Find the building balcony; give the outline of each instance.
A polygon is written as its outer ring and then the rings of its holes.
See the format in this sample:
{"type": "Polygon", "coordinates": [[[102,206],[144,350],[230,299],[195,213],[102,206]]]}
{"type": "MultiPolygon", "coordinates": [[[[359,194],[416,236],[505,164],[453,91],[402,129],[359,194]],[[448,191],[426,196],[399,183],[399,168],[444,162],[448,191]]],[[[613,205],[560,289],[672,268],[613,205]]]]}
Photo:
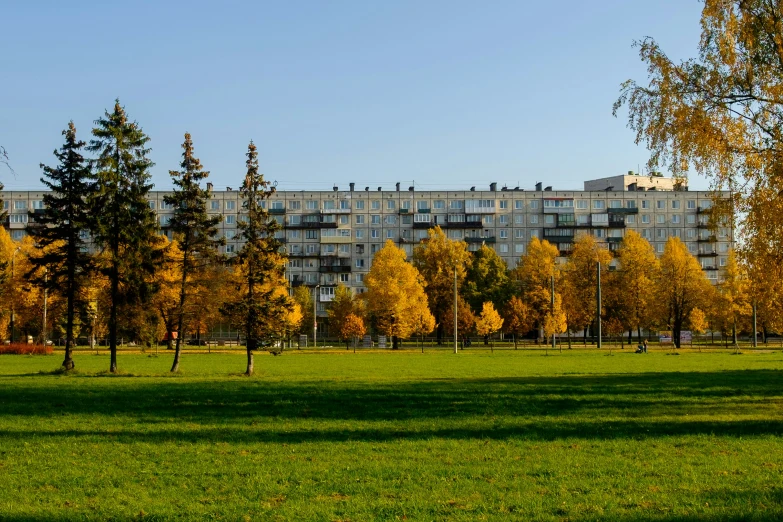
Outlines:
{"type": "Polygon", "coordinates": [[[427,229],[431,228],[435,226],[433,223],[429,222],[415,222],[412,224],[412,228],[417,229],[427,229]]]}
{"type": "Polygon", "coordinates": [[[335,208],[331,209],[324,209],[319,212],[322,214],[349,214],[351,213],[351,209],[338,208],[335,208]]]}
{"type": "Polygon", "coordinates": [[[710,228],[710,224],[706,223],[699,223],[695,226],[700,229],[706,229],[710,228]]]}
{"type": "Polygon", "coordinates": [[[705,266],[704,265],[703,270],[710,271],[717,271],[719,267],[715,266],[705,266]]]}
{"type": "Polygon", "coordinates": [[[564,229],[543,229],[543,238],[549,240],[557,241],[559,240],[572,241],[574,236],[574,232],[570,230],[570,233],[564,234],[564,229]]]}
{"type": "Polygon", "coordinates": [[[312,229],[333,228],[337,228],[338,224],[335,222],[309,222],[301,222],[297,224],[291,224],[289,223],[284,225],[284,229],[312,229]]]}
{"type": "Polygon", "coordinates": [[[608,237],[606,238],[605,238],[608,243],[613,244],[617,244],[622,242],[624,238],[620,237],[608,237]]]}
{"type": "Polygon", "coordinates": [[[609,220],[608,225],[609,228],[624,228],[626,227],[626,223],[624,219],[616,219],[612,220],[609,220]]]}
{"type": "Polygon", "coordinates": [[[431,213],[431,209],[429,208],[419,208],[415,211],[418,213],[423,214],[427,214],[431,213]]]}
{"type": "Polygon", "coordinates": [[[271,208],[267,210],[268,214],[273,215],[283,215],[287,212],[285,208],[271,208]]]}
{"type": "Polygon", "coordinates": [[[352,243],[352,238],[347,236],[324,236],[322,235],[320,239],[320,244],[341,244],[352,243]]]}
{"type": "Polygon", "coordinates": [[[608,211],[611,214],[621,214],[625,215],[632,214],[638,214],[640,209],[636,208],[609,208],[608,211]]]}
{"type": "Polygon", "coordinates": [[[698,243],[713,243],[717,241],[717,240],[716,236],[712,235],[706,238],[700,237],[697,240],[698,243]]]}
{"type": "Polygon", "coordinates": [[[399,214],[407,214],[411,213],[410,210],[411,209],[406,209],[400,208],[398,211],[399,214]]]}
{"type": "Polygon", "coordinates": [[[351,272],[351,265],[328,265],[324,266],[319,266],[319,273],[346,273],[351,272]]]}
{"type": "Polygon", "coordinates": [[[699,252],[697,253],[697,257],[717,257],[718,255],[718,253],[714,251],[710,251],[712,252],[699,252]]]}
{"type": "Polygon", "coordinates": [[[483,225],[481,221],[464,221],[462,222],[449,222],[441,224],[442,228],[465,229],[476,229],[483,228],[483,225]]]}
{"type": "Polygon", "coordinates": [[[493,237],[467,237],[463,240],[467,243],[496,243],[496,237],[492,236],[493,237]]]}

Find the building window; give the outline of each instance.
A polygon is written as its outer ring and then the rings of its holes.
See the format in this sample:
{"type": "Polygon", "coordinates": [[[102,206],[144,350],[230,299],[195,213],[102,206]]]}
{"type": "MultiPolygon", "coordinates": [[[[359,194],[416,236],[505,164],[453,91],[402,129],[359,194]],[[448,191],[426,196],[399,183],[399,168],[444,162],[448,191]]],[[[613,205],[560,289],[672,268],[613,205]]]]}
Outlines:
{"type": "Polygon", "coordinates": [[[386,232],[386,238],[389,239],[394,239],[395,237],[395,231],[391,229],[387,229],[386,232]]]}
{"type": "Polygon", "coordinates": [[[634,200],[627,200],[626,203],[626,207],[630,209],[636,208],[636,201],[634,200]]]}
{"type": "Polygon", "coordinates": [[[687,203],[687,209],[695,209],[696,207],[696,201],[694,200],[688,200],[687,203]]]}
{"type": "Polygon", "coordinates": [[[641,204],[641,208],[644,209],[649,209],[649,201],[647,200],[642,200],[641,204]]]}
{"type": "Polygon", "coordinates": [[[641,217],[641,223],[644,224],[649,224],[650,222],[650,216],[647,214],[643,214],[641,217]]]}
{"type": "Polygon", "coordinates": [[[371,203],[371,209],[374,210],[379,210],[380,208],[380,201],[378,200],[373,200],[371,203]]]}
{"type": "Polygon", "coordinates": [[[395,210],[396,207],[395,202],[396,201],[389,199],[391,200],[387,200],[387,210],[395,210]]]}
{"type": "Polygon", "coordinates": [[[662,200],[658,200],[657,202],[656,200],[656,208],[660,210],[665,210],[666,206],[666,201],[662,200]]]}
{"type": "Polygon", "coordinates": [[[508,249],[508,244],[501,244],[500,247],[500,253],[508,253],[509,247],[508,249]]]}
{"type": "Polygon", "coordinates": [[[397,216],[393,214],[389,214],[384,217],[384,221],[386,225],[396,225],[397,220],[397,216]]]}
{"type": "Polygon", "coordinates": [[[588,208],[587,201],[588,200],[577,200],[577,208],[580,209],[586,209],[588,208]]]}
{"type": "Polygon", "coordinates": [[[380,234],[378,229],[371,229],[371,238],[375,239],[380,238],[380,234]]]}
{"type": "Polygon", "coordinates": [[[331,210],[335,209],[335,204],[334,200],[324,200],[322,203],[323,210],[331,210]]]}
{"type": "Polygon", "coordinates": [[[410,210],[411,206],[411,201],[409,200],[402,200],[401,203],[400,208],[406,210],[410,210]]]}
{"type": "Polygon", "coordinates": [[[665,215],[656,215],[656,223],[659,224],[664,224],[665,222],[665,215]]]}
{"type": "Polygon", "coordinates": [[[364,208],[364,201],[362,200],[356,200],[354,203],[356,211],[357,210],[363,210],[364,208]]]}
{"type": "Polygon", "coordinates": [[[231,244],[225,246],[225,251],[227,254],[231,254],[235,252],[235,245],[231,244]]]}
{"type": "Polygon", "coordinates": [[[659,253],[663,253],[665,248],[665,243],[657,243],[656,248],[657,252],[659,253]]]}
{"type": "Polygon", "coordinates": [[[524,219],[524,215],[519,214],[514,216],[514,223],[517,225],[524,225],[525,220],[524,219]]]}
{"type": "Polygon", "coordinates": [[[531,239],[540,237],[539,236],[539,231],[535,229],[534,230],[530,230],[530,237],[531,239]]]}
{"type": "Polygon", "coordinates": [[[293,200],[288,202],[288,208],[291,210],[300,210],[301,208],[301,201],[297,200],[293,200]]]}
{"type": "Polygon", "coordinates": [[[680,201],[678,200],[672,200],[671,203],[671,208],[676,210],[679,209],[680,209],[680,201]]]}
{"type": "Polygon", "coordinates": [[[500,225],[504,225],[508,224],[509,220],[509,216],[506,214],[499,216],[499,223],[500,225]]]}
{"type": "Polygon", "coordinates": [[[538,224],[539,220],[539,216],[534,214],[535,215],[531,215],[529,220],[530,224],[538,224]]]}
{"type": "Polygon", "coordinates": [[[525,250],[525,245],[520,243],[516,243],[514,246],[515,253],[519,254],[523,254],[525,250]]]}
{"type": "Polygon", "coordinates": [[[515,210],[524,210],[524,201],[522,200],[515,200],[514,203],[515,204],[514,206],[515,210]]]}
{"type": "Polygon", "coordinates": [[[236,231],[234,230],[226,230],[224,233],[226,240],[232,240],[234,239],[236,235],[236,231]]]}
{"type": "Polygon", "coordinates": [[[355,222],[357,225],[361,225],[365,223],[365,216],[363,215],[358,214],[356,215],[355,216],[355,222]]]}
{"type": "Polygon", "coordinates": [[[507,239],[508,237],[508,230],[504,229],[503,229],[499,231],[500,238],[503,239],[507,239]]]}
{"type": "Polygon", "coordinates": [[[319,230],[306,230],[305,233],[305,238],[308,239],[318,239],[319,235],[318,234],[319,230]]]}
{"type": "Polygon", "coordinates": [[[659,239],[666,239],[667,235],[667,233],[666,229],[657,229],[656,232],[656,237],[659,239]]]}
{"type": "Polygon", "coordinates": [[[605,207],[605,201],[601,200],[596,200],[594,201],[593,202],[593,209],[604,209],[605,207]]]}
{"type": "Polygon", "coordinates": [[[620,200],[610,200],[610,208],[617,209],[622,208],[622,201],[620,200]]]}
{"type": "Polygon", "coordinates": [[[381,216],[379,215],[371,215],[371,224],[374,225],[380,225],[381,221],[381,216]]]}
{"type": "Polygon", "coordinates": [[[151,210],[155,210],[156,206],[156,202],[151,200],[149,202],[149,207],[151,210]]]}
{"type": "Polygon", "coordinates": [[[679,215],[673,215],[672,214],[671,219],[672,224],[680,224],[681,220],[681,216],[679,215]]]}
{"type": "Polygon", "coordinates": [[[318,210],[318,202],[315,200],[307,200],[305,205],[307,210],[318,210]]]}
{"type": "Polygon", "coordinates": [[[629,215],[625,217],[626,223],[631,225],[635,224],[635,217],[637,217],[633,215],[629,215]]]}
{"type": "Polygon", "coordinates": [[[548,214],[544,216],[545,218],[545,224],[549,225],[553,225],[554,223],[554,215],[550,214],[548,214]]]}
{"type": "Polygon", "coordinates": [[[534,200],[530,202],[530,209],[535,210],[537,210],[539,207],[539,202],[538,200],[534,200]]]}
{"type": "MultiPolygon", "coordinates": [[[[234,201],[225,201],[225,210],[235,210],[236,208],[236,202],[234,201]]],[[[161,208],[163,208],[163,205],[161,205],[161,208]]]]}
{"type": "Polygon", "coordinates": [[[696,216],[691,214],[686,216],[686,223],[690,225],[692,225],[696,223],[696,216]]]}
{"type": "Polygon", "coordinates": [[[450,209],[455,210],[460,210],[464,208],[463,201],[461,200],[454,200],[450,201],[450,209]]]}
{"type": "Polygon", "coordinates": [[[419,200],[418,202],[417,200],[417,210],[421,211],[422,210],[429,210],[429,204],[427,201],[423,200],[419,200]]]}
{"type": "Polygon", "coordinates": [[[355,267],[358,268],[363,268],[365,265],[365,260],[360,258],[355,260],[355,267]]]}
{"type": "Polygon", "coordinates": [[[232,215],[229,215],[225,216],[225,223],[231,225],[235,224],[236,220],[236,216],[232,215]]]}
{"type": "Polygon", "coordinates": [[[508,201],[506,200],[501,200],[499,203],[499,208],[502,209],[508,209],[508,201]]]}
{"type": "Polygon", "coordinates": [[[18,210],[22,210],[27,209],[27,202],[25,201],[18,200],[14,201],[14,209],[18,210]]]}
{"type": "Polygon", "coordinates": [[[515,238],[518,239],[524,239],[525,237],[525,230],[523,229],[515,229],[515,238]]]}
{"type": "Polygon", "coordinates": [[[358,239],[363,239],[364,235],[364,230],[360,229],[355,231],[355,238],[358,239]]]}

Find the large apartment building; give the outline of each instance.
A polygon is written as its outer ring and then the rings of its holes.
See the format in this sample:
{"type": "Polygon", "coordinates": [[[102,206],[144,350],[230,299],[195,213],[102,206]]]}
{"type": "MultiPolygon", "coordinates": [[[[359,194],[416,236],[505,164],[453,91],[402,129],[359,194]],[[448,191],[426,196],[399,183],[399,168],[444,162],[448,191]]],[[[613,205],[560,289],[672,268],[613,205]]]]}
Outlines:
{"type": "MultiPolygon", "coordinates": [[[[545,239],[557,246],[563,256],[569,255],[575,235],[590,233],[614,251],[630,228],[649,241],[659,255],[669,237],[679,237],[699,260],[709,279],[716,280],[732,245],[732,230],[726,225],[710,230],[704,211],[713,205],[713,192],[673,191],[670,178],[659,178],[648,184],[643,176],[616,176],[585,182],[583,191],[555,191],[538,183],[534,190],[501,187],[491,182],[486,190],[439,190],[419,191],[412,187],[385,190],[381,187],[367,187],[357,190],[352,182],[347,189],[335,187],[330,191],[279,191],[265,203],[268,212],[284,226],[277,234],[289,256],[287,272],[292,285],[319,286],[318,307],[323,312],[340,282],[360,293],[374,254],[390,239],[409,254],[425,238],[429,228],[439,225],[450,239],[465,241],[470,250],[478,250],[482,244],[490,245],[513,269],[533,237],[545,239]],[[599,186],[604,190],[587,190],[599,186]]],[[[42,191],[6,191],[1,195],[9,215],[5,224],[14,240],[24,237],[29,212],[43,211],[42,191]]],[[[223,214],[222,233],[227,240],[226,253],[238,251],[237,223],[243,214],[239,191],[215,191],[208,207],[211,213],[223,214]]],[[[157,213],[161,229],[165,232],[173,210],[162,201],[167,192],[154,191],[149,194],[150,206],[157,213]]]]}

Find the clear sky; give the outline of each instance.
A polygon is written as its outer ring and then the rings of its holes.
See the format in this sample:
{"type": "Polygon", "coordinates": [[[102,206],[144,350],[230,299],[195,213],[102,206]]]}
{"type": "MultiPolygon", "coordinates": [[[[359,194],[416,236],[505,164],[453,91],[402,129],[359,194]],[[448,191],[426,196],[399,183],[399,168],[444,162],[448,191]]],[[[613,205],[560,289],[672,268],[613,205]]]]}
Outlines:
{"type": "MultiPolygon", "coordinates": [[[[62,144],[61,132],[72,118],[82,139],[87,140],[94,121],[118,99],[151,138],[155,188],[171,188],[168,170],[178,168],[184,131],[192,134],[197,153],[216,188],[238,187],[244,175],[244,153],[251,138],[258,146],[262,173],[285,189],[328,189],[334,184],[393,188],[396,181],[422,189],[485,187],[491,182],[531,189],[538,180],[557,189],[581,189],[583,180],[634,171],[649,158],[645,147],[636,145],[624,117],[613,118],[611,108],[625,79],[646,80],[646,72],[631,42],[653,35],[673,59],[696,55],[701,4],[695,0],[504,1],[421,0],[407,1],[156,1],[112,2],[8,0],[2,8],[0,38],[0,143],[7,148],[16,175],[0,170],[0,178],[9,190],[40,187],[39,163],[56,164],[51,152],[62,144]]],[[[690,179],[691,189],[707,189],[707,180],[690,179]]]]}

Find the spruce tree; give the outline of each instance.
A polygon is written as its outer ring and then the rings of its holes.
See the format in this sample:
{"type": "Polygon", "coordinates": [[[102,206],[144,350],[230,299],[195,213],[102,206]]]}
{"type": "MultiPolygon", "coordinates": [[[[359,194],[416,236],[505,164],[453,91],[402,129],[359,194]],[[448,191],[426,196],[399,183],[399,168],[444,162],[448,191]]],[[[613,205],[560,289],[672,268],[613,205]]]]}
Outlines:
{"type": "Polygon", "coordinates": [[[81,152],[87,143],[77,140],[75,125],[70,121],[68,128],[61,133],[66,137],[64,145],[53,153],[60,163],[56,168],[41,164],[45,177],[40,180],[51,192],[43,194],[44,209],[31,214],[28,230],[38,244],[37,255],[30,258],[38,279],[42,279],[41,274],[46,271],[46,284],[49,289],[58,289],[66,297],[66,334],[65,355],[62,367],[66,370],[73,369],[74,326],[76,310],[83,304],[80,299],[81,292],[91,267],[91,256],[87,253],[86,244],[81,235],[83,231],[90,228],[92,221],[86,199],[95,189],[94,177],[81,152]]]}
{"type": "Polygon", "coordinates": [[[285,318],[293,308],[292,299],[288,296],[285,269],[286,256],[280,253],[281,243],[274,238],[274,232],[281,228],[276,220],[270,220],[268,212],[262,207],[262,200],[268,199],[275,191],[259,172],[256,147],[251,140],[246,157],[247,174],[240,190],[243,201],[242,207],[245,212],[243,219],[238,221],[240,236],[244,244],[233,260],[236,268],[236,298],[225,304],[221,309],[244,333],[246,338],[247,364],[246,375],[252,375],[254,369],[253,352],[262,342],[274,339],[285,327],[285,318]]]}
{"type": "Polygon", "coordinates": [[[218,250],[220,245],[225,244],[225,240],[217,237],[218,231],[217,227],[222,219],[222,215],[210,217],[207,212],[207,202],[211,197],[211,190],[200,188],[200,182],[208,177],[209,172],[204,170],[198,158],[193,155],[193,145],[190,134],[186,132],[183,147],[181,170],[169,172],[175,186],[172,194],[164,197],[164,202],[174,207],[174,212],[169,223],[169,228],[178,242],[182,255],[177,257],[180,278],[178,304],[176,310],[177,334],[174,359],[171,372],[179,371],[180,353],[184,335],[184,318],[192,297],[197,293],[198,287],[203,285],[209,269],[223,259],[218,250]]]}
{"type": "Polygon", "coordinates": [[[149,170],[153,164],[148,157],[150,150],[147,146],[149,139],[136,122],[129,121],[124,109],[117,100],[112,113],[106,112],[103,118],[96,120],[88,150],[95,153],[98,157],[93,160],[98,189],[89,200],[95,220],[93,230],[95,243],[102,251],[100,270],[108,277],[110,302],[108,326],[109,344],[111,356],[110,372],[117,372],[116,356],[118,324],[118,312],[121,307],[147,301],[152,291],[150,275],[154,273],[157,259],[155,245],[158,240],[156,218],[148,203],[147,196],[152,187],[149,170]]]}

